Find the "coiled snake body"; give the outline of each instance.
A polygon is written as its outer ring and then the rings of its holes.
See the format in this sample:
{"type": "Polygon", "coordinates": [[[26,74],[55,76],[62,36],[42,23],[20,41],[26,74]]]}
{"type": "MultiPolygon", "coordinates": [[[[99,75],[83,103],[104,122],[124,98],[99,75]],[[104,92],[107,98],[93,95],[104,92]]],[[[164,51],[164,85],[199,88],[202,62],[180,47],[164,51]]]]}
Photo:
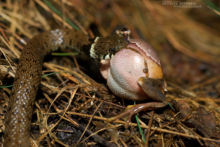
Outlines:
{"type": "MultiPolygon", "coordinates": [[[[36,36],[30,40],[23,50],[20,59],[17,69],[16,75],[14,81],[13,87],[9,103],[9,107],[6,116],[5,126],[4,147],[12,147],[17,146],[27,147],[31,146],[29,141],[30,133],[30,128],[33,106],[37,91],[41,80],[42,66],[44,56],[50,52],[55,50],[59,48],[73,48],[79,50],[82,46],[90,44],[88,36],[84,35],[82,32],[73,30],[66,29],[57,29],[51,31],[45,32],[36,36]]],[[[116,46],[126,44],[126,40],[125,42],[121,39],[115,39],[120,41],[112,44],[111,42],[114,42],[114,37],[107,38],[109,43],[106,47],[102,47],[102,51],[97,51],[100,55],[102,57],[116,50],[111,50],[116,46]],[[111,44],[111,49],[109,49],[109,44],[111,44]]],[[[94,53],[94,47],[93,50],[94,53]]]]}

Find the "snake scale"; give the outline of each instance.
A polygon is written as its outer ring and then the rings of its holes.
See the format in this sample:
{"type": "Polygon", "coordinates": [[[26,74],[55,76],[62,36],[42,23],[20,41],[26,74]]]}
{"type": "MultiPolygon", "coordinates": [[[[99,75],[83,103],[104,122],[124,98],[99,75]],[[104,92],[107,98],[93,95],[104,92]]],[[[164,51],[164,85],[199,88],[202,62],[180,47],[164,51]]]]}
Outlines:
{"type": "MultiPolygon", "coordinates": [[[[58,49],[71,48],[75,49],[79,51],[83,46],[87,45],[91,45],[91,43],[88,36],[79,31],[67,29],[57,29],[48,31],[35,36],[29,41],[22,51],[22,53],[18,64],[13,86],[12,92],[10,97],[8,110],[6,115],[4,141],[4,147],[27,147],[31,146],[30,140],[30,130],[32,114],[33,110],[33,106],[38,89],[41,79],[43,59],[49,53],[58,49]]],[[[105,38],[101,38],[100,44],[92,47],[92,55],[96,58],[102,58],[109,54],[112,54],[118,50],[127,43],[126,42],[123,37],[114,35],[105,38]]]]}

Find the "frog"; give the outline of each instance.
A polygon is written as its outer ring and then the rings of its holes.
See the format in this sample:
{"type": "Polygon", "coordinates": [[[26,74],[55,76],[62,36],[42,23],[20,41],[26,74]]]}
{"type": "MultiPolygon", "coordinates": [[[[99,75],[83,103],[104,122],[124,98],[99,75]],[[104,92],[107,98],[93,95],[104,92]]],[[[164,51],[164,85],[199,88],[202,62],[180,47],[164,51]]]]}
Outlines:
{"type": "Polygon", "coordinates": [[[107,80],[107,85],[114,95],[124,99],[127,99],[136,101],[153,100],[153,102],[149,102],[136,105],[115,117],[108,120],[112,121],[129,114],[129,121],[133,115],[141,111],[146,110],[151,110],[163,107],[167,105],[165,98],[165,93],[167,90],[160,61],[156,53],[152,47],[145,41],[140,39],[134,39],[130,37],[130,30],[123,28],[124,29],[116,30],[111,39],[108,37],[96,38],[90,49],[90,54],[92,58],[99,59],[100,63],[100,73],[102,74],[103,78],[107,80]]]}

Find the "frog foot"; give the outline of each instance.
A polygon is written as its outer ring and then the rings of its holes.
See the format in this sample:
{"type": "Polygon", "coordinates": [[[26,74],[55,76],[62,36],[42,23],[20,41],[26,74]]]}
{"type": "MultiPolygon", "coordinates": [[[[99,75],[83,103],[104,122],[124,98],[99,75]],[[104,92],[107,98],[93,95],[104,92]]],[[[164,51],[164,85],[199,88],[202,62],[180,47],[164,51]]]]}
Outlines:
{"type": "Polygon", "coordinates": [[[145,94],[149,96],[152,100],[164,102],[165,100],[164,91],[166,91],[166,84],[164,80],[162,79],[155,79],[144,77],[140,77],[138,80],[138,85],[141,87],[145,94]]]}

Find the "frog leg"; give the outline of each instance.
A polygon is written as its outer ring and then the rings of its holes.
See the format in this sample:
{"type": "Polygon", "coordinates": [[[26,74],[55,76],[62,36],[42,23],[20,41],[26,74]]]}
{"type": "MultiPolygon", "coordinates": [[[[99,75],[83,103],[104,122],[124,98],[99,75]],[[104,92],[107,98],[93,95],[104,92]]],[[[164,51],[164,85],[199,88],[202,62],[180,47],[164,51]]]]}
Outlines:
{"type": "Polygon", "coordinates": [[[147,95],[153,100],[163,102],[165,101],[165,99],[164,92],[163,94],[165,88],[164,87],[165,84],[163,80],[161,79],[155,79],[144,77],[140,77],[138,80],[138,84],[146,94],[147,95]]]}
{"type": "Polygon", "coordinates": [[[128,116],[128,122],[132,122],[131,121],[132,116],[142,111],[153,110],[164,107],[168,104],[160,102],[147,102],[149,103],[138,104],[131,107],[127,109],[127,110],[116,116],[109,118],[107,121],[111,122],[118,119],[122,118],[126,116],[128,116]]]}

